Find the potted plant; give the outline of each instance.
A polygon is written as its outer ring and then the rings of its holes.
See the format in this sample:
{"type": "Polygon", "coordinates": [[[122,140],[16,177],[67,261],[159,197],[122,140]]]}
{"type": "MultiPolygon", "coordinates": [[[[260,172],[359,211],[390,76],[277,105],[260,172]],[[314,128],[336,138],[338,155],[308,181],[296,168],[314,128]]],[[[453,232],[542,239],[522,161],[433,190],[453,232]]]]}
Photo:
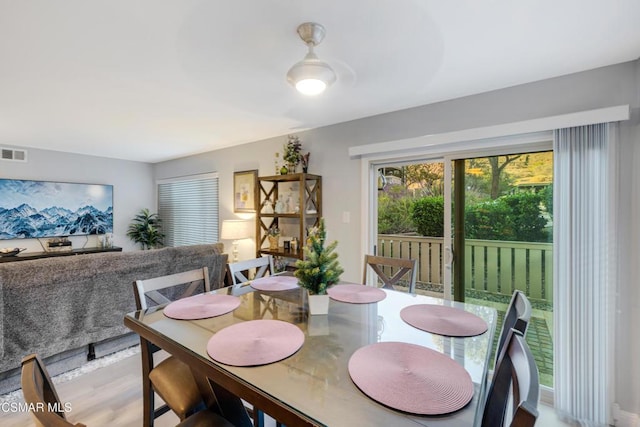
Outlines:
{"type": "Polygon", "coordinates": [[[269,244],[269,249],[272,250],[278,250],[279,246],[279,243],[280,231],[276,224],[267,230],[267,236],[269,244]]]}
{"type": "Polygon", "coordinates": [[[143,208],[134,218],[127,231],[127,236],[136,243],[140,244],[142,249],[151,249],[161,247],[163,244],[164,234],[162,233],[160,228],[161,220],[156,213],[150,213],[149,209],[143,208]]]}
{"type": "Polygon", "coordinates": [[[296,265],[297,269],[294,274],[298,279],[299,285],[307,290],[309,295],[309,308],[310,314],[327,314],[328,310],[329,298],[326,292],[328,287],[338,282],[343,271],[338,261],[338,254],[334,252],[338,242],[334,241],[325,247],[326,232],[325,228],[324,219],[320,217],[319,226],[311,229],[307,240],[307,245],[303,248],[305,256],[305,260],[297,260],[296,265]]]}
{"type": "Polygon", "coordinates": [[[295,173],[296,167],[300,162],[302,157],[301,152],[300,154],[302,145],[297,136],[293,135],[289,135],[287,144],[285,144],[284,149],[284,153],[283,158],[287,165],[287,171],[290,173],[295,173]]]}

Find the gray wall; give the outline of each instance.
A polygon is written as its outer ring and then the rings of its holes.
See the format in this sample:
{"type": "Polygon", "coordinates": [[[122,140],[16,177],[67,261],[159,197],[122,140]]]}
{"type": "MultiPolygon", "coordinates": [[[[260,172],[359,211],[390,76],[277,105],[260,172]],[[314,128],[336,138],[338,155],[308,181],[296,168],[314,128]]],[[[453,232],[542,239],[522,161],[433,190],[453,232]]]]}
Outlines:
{"type": "MultiPolygon", "coordinates": [[[[638,60],[590,71],[372,117],[303,132],[292,132],[299,136],[303,144],[303,150],[311,152],[310,173],[323,175],[323,209],[330,240],[339,239],[338,249],[346,280],[359,280],[361,273],[360,161],[348,157],[348,147],[444,132],[474,128],[625,104],[632,105],[633,120],[621,125],[620,162],[621,200],[635,208],[632,214],[625,206],[621,208],[619,250],[620,300],[619,327],[616,348],[617,401],[626,412],[640,413],[640,339],[638,329],[627,325],[638,325],[638,300],[637,279],[640,275],[638,242],[640,235],[635,219],[640,211],[638,197],[640,186],[640,176],[635,167],[639,160],[640,132],[638,125],[640,106],[640,76],[638,60]],[[343,212],[350,212],[351,223],[342,223],[343,212]]],[[[282,136],[187,158],[156,164],[155,177],[160,178],[213,171],[220,172],[221,219],[232,218],[232,174],[234,170],[258,169],[260,175],[274,174],[274,153],[281,150],[287,136],[282,136]]],[[[254,249],[248,241],[241,248],[240,258],[252,257],[254,249]]]]}
{"type": "MultiPolygon", "coordinates": [[[[155,197],[153,181],[153,168],[151,164],[44,150],[28,149],[28,163],[0,161],[0,178],[23,179],[85,183],[110,184],[114,186],[114,244],[126,250],[136,249],[135,245],[126,236],[126,231],[133,216],[142,208],[147,207],[155,210],[155,197]]],[[[1,240],[0,247],[16,247],[27,248],[29,252],[39,252],[43,249],[36,239],[1,240]]],[[[98,243],[95,236],[80,236],[69,238],[73,243],[73,248],[96,247],[98,243]]],[[[41,239],[43,243],[47,239],[41,239]]]]}

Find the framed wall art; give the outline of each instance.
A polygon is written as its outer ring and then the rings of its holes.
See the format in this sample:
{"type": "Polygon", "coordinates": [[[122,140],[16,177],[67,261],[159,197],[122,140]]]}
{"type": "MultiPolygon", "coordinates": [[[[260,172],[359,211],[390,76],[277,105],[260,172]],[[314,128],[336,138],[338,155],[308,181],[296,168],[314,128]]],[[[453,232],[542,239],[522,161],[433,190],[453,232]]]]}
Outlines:
{"type": "Polygon", "coordinates": [[[10,179],[0,179],[0,239],[22,239],[52,237],[105,234],[113,232],[113,186],[109,185],[10,179]]]}
{"type": "Polygon", "coordinates": [[[234,212],[255,212],[256,210],[257,197],[256,197],[258,170],[250,170],[248,171],[244,171],[234,172],[234,212]]]}

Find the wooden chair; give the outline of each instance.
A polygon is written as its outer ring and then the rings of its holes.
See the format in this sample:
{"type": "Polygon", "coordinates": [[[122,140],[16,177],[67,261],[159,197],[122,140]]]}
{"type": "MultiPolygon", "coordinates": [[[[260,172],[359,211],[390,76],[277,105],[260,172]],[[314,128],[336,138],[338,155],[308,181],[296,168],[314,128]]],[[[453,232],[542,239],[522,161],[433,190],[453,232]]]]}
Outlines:
{"type": "MultiPolygon", "coordinates": [[[[154,353],[161,349],[141,337],[141,343],[144,427],[153,427],[154,419],[171,410],[182,420],[205,407],[201,393],[189,367],[178,359],[170,356],[156,365],[154,359],[154,353]],[[159,394],[166,404],[155,409],[155,393],[159,394]]],[[[137,310],[148,309],[147,299],[160,305],[181,297],[210,291],[210,285],[208,267],[145,280],[136,280],[133,284],[137,310]],[[172,298],[159,292],[165,290],[170,291],[180,285],[187,286],[177,298],[174,294],[172,298]]]]}
{"type": "Polygon", "coordinates": [[[522,333],[515,329],[511,329],[499,358],[497,366],[488,392],[482,420],[481,427],[500,427],[504,426],[519,427],[534,427],[538,414],[537,408],[539,399],[539,383],[538,370],[532,353],[522,333]],[[513,408],[509,412],[507,408],[513,408]]]}
{"type": "Polygon", "coordinates": [[[501,331],[496,348],[495,361],[495,367],[497,367],[497,362],[511,329],[515,329],[522,333],[525,337],[532,312],[532,307],[530,302],[523,292],[516,290],[513,294],[511,300],[504,317],[501,331]]]}
{"type": "MultiPolygon", "coordinates": [[[[36,426],[41,427],[87,427],[81,423],[73,424],[66,419],[65,412],[69,403],[63,404],[60,400],[46,368],[40,359],[35,353],[25,357],[22,361],[21,384],[25,402],[29,407],[36,426]]],[[[205,410],[197,413],[182,421],[177,427],[233,427],[233,425],[217,414],[209,410],[205,410]]]]}
{"type": "Polygon", "coordinates": [[[271,255],[262,257],[228,264],[229,271],[232,278],[232,286],[236,288],[240,287],[244,283],[249,281],[248,274],[245,275],[246,272],[255,269],[255,274],[253,278],[254,279],[260,278],[266,276],[268,272],[270,276],[275,272],[273,258],[271,255]]]}
{"type": "Polygon", "coordinates": [[[395,289],[394,285],[398,283],[401,278],[408,274],[409,276],[409,292],[414,294],[416,284],[417,264],[415,259],[407,259],[393,258],[370,255],[365,255],[364,266],[363,279],[362,283],[367,283],[367,269],[368,265],[382,282],[382,288],[391,289],[395,289]],[[393,273],[390,278],[382,268],[390,268],[393,273]]]}

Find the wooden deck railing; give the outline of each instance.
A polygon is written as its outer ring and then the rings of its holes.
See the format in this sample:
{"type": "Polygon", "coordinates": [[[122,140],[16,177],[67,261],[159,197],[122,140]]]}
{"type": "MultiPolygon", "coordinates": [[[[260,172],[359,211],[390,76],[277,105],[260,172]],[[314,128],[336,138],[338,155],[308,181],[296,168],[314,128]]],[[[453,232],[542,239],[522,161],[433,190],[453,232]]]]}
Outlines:
{"type": "MultiPolygon", "coordinates": [[[[530,299],[552,303],[552,254],[552,243],[517,242],[467,239],[465,247],[465,279],[467,289],[509,297],[515,289],[523,291],[530,299]]],[[[381,256],[416,259],[418,263],[417,281],[422,284],[435,285],[442,285],[443,238],[400,235],[379,235],[377,254],[381,256]]]]}

